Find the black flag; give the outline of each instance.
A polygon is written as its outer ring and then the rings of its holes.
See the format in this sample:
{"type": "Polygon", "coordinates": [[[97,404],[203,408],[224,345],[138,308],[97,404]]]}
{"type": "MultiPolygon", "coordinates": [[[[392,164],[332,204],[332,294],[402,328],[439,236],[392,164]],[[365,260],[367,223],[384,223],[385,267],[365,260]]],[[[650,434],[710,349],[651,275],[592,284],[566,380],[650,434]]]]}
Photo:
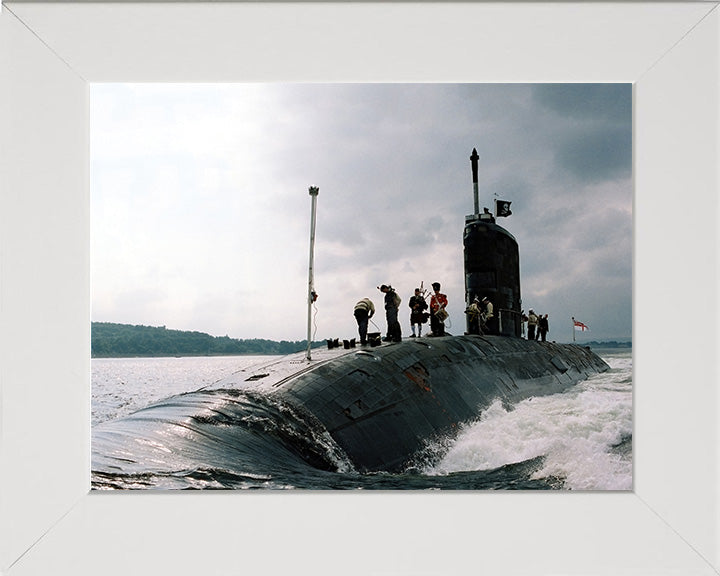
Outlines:
{"type": "Polygon", "coordinates": [[[511,202],[502,200],[495,200],[496,206],[496,217],[509,217],[512,213],[510,209],[511,202]]]}

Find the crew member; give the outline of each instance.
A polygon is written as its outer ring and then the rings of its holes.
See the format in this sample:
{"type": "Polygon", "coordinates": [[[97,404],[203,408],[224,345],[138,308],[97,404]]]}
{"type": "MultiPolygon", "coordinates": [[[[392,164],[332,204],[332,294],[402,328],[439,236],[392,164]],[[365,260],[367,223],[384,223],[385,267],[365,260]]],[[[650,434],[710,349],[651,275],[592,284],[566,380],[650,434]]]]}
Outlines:
{"type": "Polygon", "coordinates": [[[440,292],[441,285],[437,282],[432,284],[434,293],[431,297],[430,303],[431,319],[431,330],[433,336],[445,336],[445,328],[444,321],[448,315],[445,309],[448,303],[447,296],[440,292]]]}
{"type": "Polygon", "coordinates": [[[411,310],[410,317],[411,329],[412,333],[410,337],[414,338],[416,336],[415,332],[417,324],[417,338],[422,335],[422,324],[427,323],[427,313],[424,311],[429,307],[421,292],[420,288],[416,288],[413,295],[409,301],[409,306],[411,310]]]}
{"type": "Polygon", "coordinates": [[[549,329],[548,314],[544,314],[546,315],[539,317],[538,323],[539,335],[542,342],[546,342],[546,336],[549,329]]]}
{"type": "Polygon", "coordinates": [[[480,308],[480,299],[476,296],[465,311],[468,317],[468,334],[482,334],[483,332],[481,329],[482,312],[480,308]]]}
{"type": "Polygon", "coordinates": [[[389,342],[401,342],[401,327],[398,318],[399,307],[401,299],[394,289],[388,285],[383,285],[378,289],[385,294],[384,301],[386,313],[387,327],[387,334],[384,341],[389,342]]]}
{"type": "Polygon", "coordinates": [[[498,334],[496,318],[494,315],[492,302],[491,302],[486,295],[481,301],[481,305],[483,313],[484,322],[487,328],[487,334],[498,334]]]}
{"type": "Polygon", "coordinates": [[[538,322],[538,318],[534,311],[531,308],[528,315],[528,340],[536,340],[536,329],[538,322]]]}
{"type": "Polygon", "coordinates": [[[375,306],[369,298],[364,298],[355,305],[354,311],[354,315],[357,322],[361,345],[366,345],[367,343],[368,320],[375,314],[375,306]]]}

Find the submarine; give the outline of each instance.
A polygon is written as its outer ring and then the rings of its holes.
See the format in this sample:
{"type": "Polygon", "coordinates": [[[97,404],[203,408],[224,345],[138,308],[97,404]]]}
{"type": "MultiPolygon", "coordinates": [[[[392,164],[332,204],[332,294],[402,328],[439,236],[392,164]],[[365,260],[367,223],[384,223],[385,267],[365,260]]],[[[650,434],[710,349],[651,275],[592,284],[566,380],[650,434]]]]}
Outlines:
{"type": "MultiPolygon", "coordinates": [[[[466,217],[463,239],[466,307],[485,297],[493,303],[495,324],[483,329],[477,319],[467,314],[465,335],[418,338],[344,354],[306,369],[301,373],[266,384],[265,389],[305,412],[327,431],[360,472],[386,471],[398,472],[407,468],[427,450],[457,433],[461,426],[474,420],[497,399],[509,407],[524,399],[561,392],[592,375],[608,370],[609,366],[586,346],[532,341],[522,338],[519,247],[516,239],[497,222],[487,208],[480,213],[478,195],[478,154],[474,148],[470,157],[473,181],[474,213],[466,217]]],[[[257,382],[267,377],[262,372],[253,376],[257,382]]]]}
{"type": "MultiPolygon", "coordinates": [[[[93,471],[139,470],[130,452],[138,434],[148,446],[172,438],[168,445],[191,454],[198,462],[213,456],[196,452],[193,437],[215,435],[217,425],[227,425],[229,412],[239,403],[239,394],[251,393],[275,409],[264,412],[265,420],[293,415],[294,430],[279,424],[271,427],[286,449],[319,469],[333,471],[341,461],[359,473],[404,472],[442,456],[443,448],[464,426],[477,420],[490,405],[499,400],[507,409],[524,399],[563,392],[588,377],[609,370],[609,366],[587,346],[526,340],[522,335],[519,248],[516,240],[487,209],[479,210],[477,187],[477,153],[474,149],[471,158],[475,212],[466,217],[463,235],[466,307],[486,297],[493,304],[494,322],[485,324],[468,313],[465,334],[417,338],[371,346],[319,349],[268,361],[238,372],[211,385],[143,409],[124,418],[101,424],[93,439],[93,471]],[[331,447],[322,454],[307,445],[305,436],[323,437],[331,447]]],[[[314,300],[311,247],[310,295],[314,300]]],[[[311,188],[314,215],[317,188],[311,188]]],[[[223,435],[223,444],[234,442],[223,435]]]]}

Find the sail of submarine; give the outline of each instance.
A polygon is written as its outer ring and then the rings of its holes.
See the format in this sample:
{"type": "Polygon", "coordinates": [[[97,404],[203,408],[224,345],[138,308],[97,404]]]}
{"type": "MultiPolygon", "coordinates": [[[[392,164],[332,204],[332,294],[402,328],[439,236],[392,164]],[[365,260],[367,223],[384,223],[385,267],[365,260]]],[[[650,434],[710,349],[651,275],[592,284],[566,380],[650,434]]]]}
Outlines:
{"type": "MultiPolygon", "coordinates": [[[[496,399],[508,406],[530,397],[558,393],[593,375],[607,370],[609,366],[586,346],[530,341],[521,338],[520,280],[518,244],[511,234],[495,223],[493,215],[486,210],[480,214],[477,196],[477,153],[474,149],[471,158],[476,212],[466,217],[463,241],[466,304],[486,296],[493,303],[497,321],[491,334],[482,334],[479,326],[469,319],[465,335],[412,339],[387,345],[322,355],[294,370],[276,363],[257,371],[250,378],[269,393],[292,405],[307,418],[326,430],[360,472],[384,471],[397,472],[407,468],[436,441],[456,435],[461,424],[476,420],[496,399]]],[[[232,382],[222,381],[217,386],[229,386],[232,382]]]]}

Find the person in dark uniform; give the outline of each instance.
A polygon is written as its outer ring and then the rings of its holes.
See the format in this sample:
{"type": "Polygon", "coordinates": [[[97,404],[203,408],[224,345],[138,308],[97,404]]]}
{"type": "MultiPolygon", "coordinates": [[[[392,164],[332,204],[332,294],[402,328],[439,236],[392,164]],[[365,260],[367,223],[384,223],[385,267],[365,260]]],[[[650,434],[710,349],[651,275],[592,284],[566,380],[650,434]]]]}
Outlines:
{"type": "Polygon", "coordinates": [[[411,310],[410,317],[411,329],[412,333],[410,337],[416,337],[415,328],[417,324],[417,337],[422,336],[422,326],[427,320],[427,314],[425,311],[429,307],[419,288],[415,288],[414,294],[409,301],[409,306],[411,310]]]}
{"type": "Polygon", "coordinates": [[[544,314],[546,315],[540,317],[538,321],[539,338],[540,338],[542,342],[546,342],[546,336],[549,331],[549,327],[548,314],[544,314]]]}
{"type": "Polygon", "coordinates": [[[383,285],[378,289],[385,294],[384,301],[386,313],[387,327],[387,334],[384,341],[391,342],[401,342],[401,327],[398,318],[399,307],[401,299],[394,289],[388,285],[383,285]]]}

